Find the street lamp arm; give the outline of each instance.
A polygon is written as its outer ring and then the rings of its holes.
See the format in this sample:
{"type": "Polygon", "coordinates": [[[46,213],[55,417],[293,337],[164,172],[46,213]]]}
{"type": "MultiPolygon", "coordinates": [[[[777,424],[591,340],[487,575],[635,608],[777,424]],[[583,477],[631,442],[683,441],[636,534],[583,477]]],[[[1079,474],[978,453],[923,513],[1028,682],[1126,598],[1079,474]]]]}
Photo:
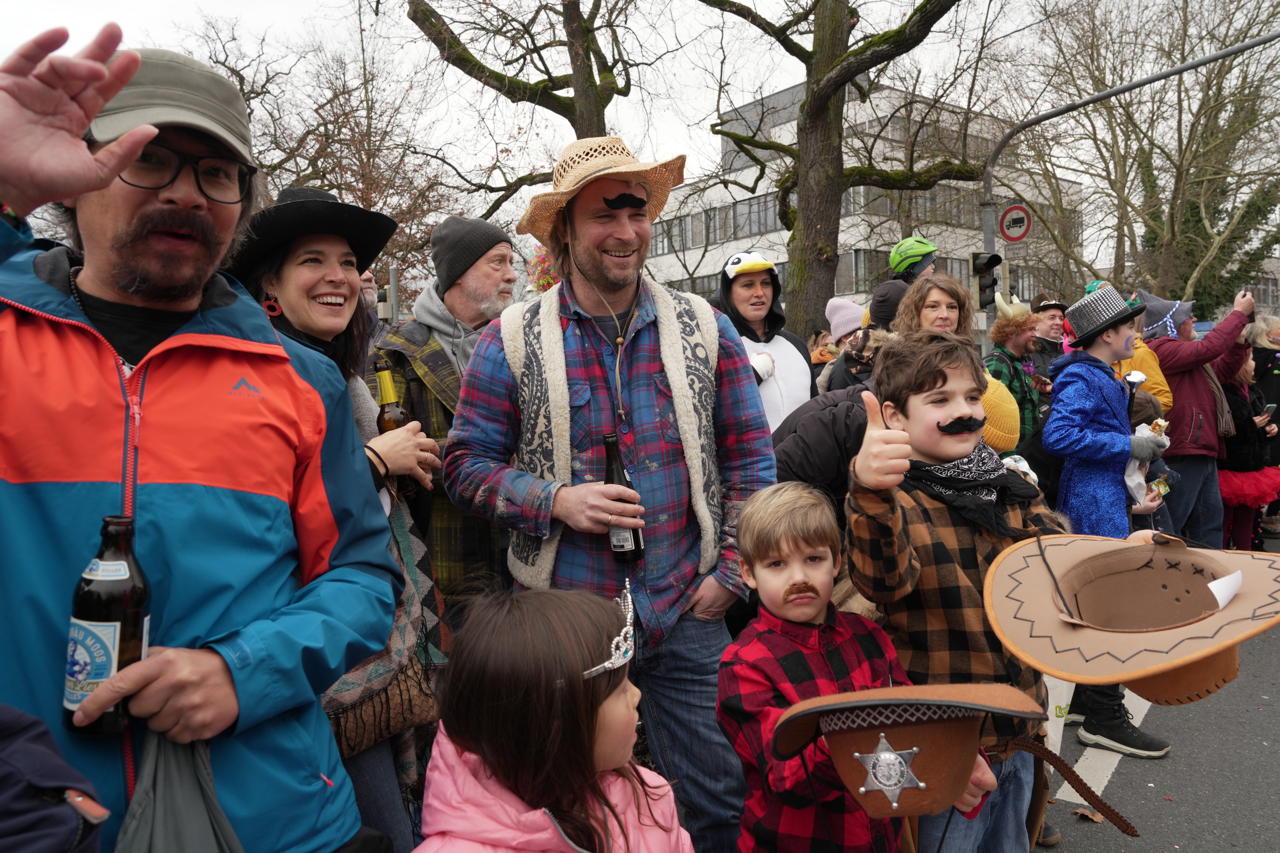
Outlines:
{"type": "Polygon", "coordinates": [[[1076,110],[1114,97],[1176,75],[1280,39],[1280,30],[1242,42],[1206,56],[1163,71],[1092,95],[1083,99],[1031,117],[1013,126],[996,143],[986,161],[983,172],[983,192],[981,206],[984,251],[993,252],[995,248],[995,202],[993,198],[993,170],[999,157],[1012,139],[1025,130],[1044,122],[1076,110]]]}

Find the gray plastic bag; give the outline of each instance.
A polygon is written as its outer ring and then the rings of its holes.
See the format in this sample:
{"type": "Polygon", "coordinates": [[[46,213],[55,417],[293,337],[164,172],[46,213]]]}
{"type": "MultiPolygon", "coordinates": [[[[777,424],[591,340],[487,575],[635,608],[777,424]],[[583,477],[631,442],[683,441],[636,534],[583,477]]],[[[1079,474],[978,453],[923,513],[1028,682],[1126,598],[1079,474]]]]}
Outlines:
{"type": "Polygon", "coordinates": [[[116,846],[117,853],[245,853],[217,800],[207,742],[201,741],[189,744],[174,743],[156,732],[148,731],[145,737],[135,793],[126,813],[116,846]]]}

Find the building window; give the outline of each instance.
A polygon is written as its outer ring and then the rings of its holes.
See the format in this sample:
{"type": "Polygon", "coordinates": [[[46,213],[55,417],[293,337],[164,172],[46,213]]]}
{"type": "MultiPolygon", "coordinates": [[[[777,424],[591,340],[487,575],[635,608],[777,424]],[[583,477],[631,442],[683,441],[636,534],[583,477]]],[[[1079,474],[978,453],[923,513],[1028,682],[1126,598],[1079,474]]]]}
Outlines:
{"type": "Polygon", "coordinates": [[[776,214],[776,199],[771,193],[738,201],[733,206],[733,237],[738,238],[763,234],[778,229],[776,214]]]}
{"type": "Polygon", "coordinates": [[[704,216],[705,220],[706,242],[709,246],[726,242],[731,239],[733,231],[732,222],[733,209],[732,205],[724,205],[705,211],[704,216]]]}

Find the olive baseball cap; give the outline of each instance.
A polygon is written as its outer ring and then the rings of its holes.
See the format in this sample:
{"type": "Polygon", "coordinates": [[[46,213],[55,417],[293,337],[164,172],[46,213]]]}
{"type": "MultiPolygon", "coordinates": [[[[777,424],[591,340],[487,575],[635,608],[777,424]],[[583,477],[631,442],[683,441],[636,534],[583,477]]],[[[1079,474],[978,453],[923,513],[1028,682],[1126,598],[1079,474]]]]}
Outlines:
{"type": "Polygon", "coordinates": [[[251,148],[251,139],[246,103],[234,84],[205,64],[185,55],[162,49],[139,49],[141,64],[134,76],[102,109],[90,125],[90,133],[95,140],[106,142],[116,139],[133,128],[144,125],[185,127],[207,134],[222,143],[248,165],[256,165],[251,148]]]}

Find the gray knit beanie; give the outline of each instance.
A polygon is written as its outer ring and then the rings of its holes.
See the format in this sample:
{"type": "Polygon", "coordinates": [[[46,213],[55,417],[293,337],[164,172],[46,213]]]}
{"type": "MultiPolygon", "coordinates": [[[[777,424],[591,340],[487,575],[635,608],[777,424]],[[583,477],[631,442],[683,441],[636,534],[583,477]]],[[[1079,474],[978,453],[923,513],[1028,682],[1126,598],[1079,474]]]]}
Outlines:
{"type": "Polygon", "coordinates": [[[434,228],[431,235],[431,255],[437,278],[436,287],[440,297],[477,261],[495,246],[501,243],[513,244],[512,238],[500,228],[485,220],[451,215],[434,228]]]}

